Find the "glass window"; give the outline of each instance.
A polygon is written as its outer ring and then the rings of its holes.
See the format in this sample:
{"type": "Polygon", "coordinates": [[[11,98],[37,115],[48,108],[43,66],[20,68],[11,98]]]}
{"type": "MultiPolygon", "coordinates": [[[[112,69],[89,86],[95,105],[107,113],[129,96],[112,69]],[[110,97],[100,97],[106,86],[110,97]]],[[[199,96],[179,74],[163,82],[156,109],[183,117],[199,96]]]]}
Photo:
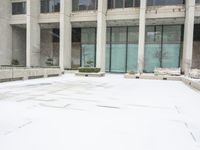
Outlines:
{"type": "Polygon", "coordinates": [[[56,29],[53,29],[52,35],[53,33],[52,37],[53,35],[53,43],[58,43],[60,40],[60,30],[55,28],[56,29]]]}
{"type": "Polygon", "coordinates": [[[200,0],[197,0],[194,2],[199,3],[200,3],[200,0]]]}
{"type": "Polygon", "coordinates": [[[108,0],[108,9],[110,9],[114,8],[114,0],[108,0]]]}
{"type": "Polygon", "coordinates": [[[117,8],[122,8],[135,7],[139,7],[140,5],[140,0],[108,0],[108,9],[117,8]]]}
{"type": "Polygon", "coordinates": [[[96,55],[95,57],[96,53],[96,28],[82,28],[81,31],[81,55],[82,53],[81,58],[82,56],[81,61],[82,59],[81,63],[82,67],[94,67],[95,65],[96,55]]]}
{"type": "Polygon", "coordinates": [[[137,44],[138,44],[139,36],[138,38],[139,32],[139,28],[137,27],[128,27],[128,43],[134,44],[132,43],[137,44]]]}
{"type": "Polygon", "coordinates": [[[195,24],[194,27],[194,41],[200,41],[200,24],[195,24]]]}
{"type": "Polygon", "coordinates": [[[96,10],[98,6],[98,0],[73,0],[72,5],[72,9],[73,11],[86,10],[96,10]]]}
{"type": "Polygon", "coordinates": [[[41,13],[45,13],[58,12],[60,11],[60,0],[41,0],[41,13]]]}
{"type": "Polygon", "coordinates": [[[125,7],[133,7],[133,0],[125,0],[125,7]]]}
{"type": "Polygon", "coordinates": [[[161,43],[161,38],[162,30],[162,26],[147,26],[146,29],[146,43],[161,43]]]}
{"type": "Polygon", "coordinates": [[[12,13],[13,15],[22,14],[26,14],[26,2],[15,2],[17,3],[12,3],[12,13]]]}
{"type": "Polygon", "coordinates": [[[115,0],[115,8],[123,8],[123,0],[115,0]]]}
{"type": "Polygon", "coordinates": [[[169,26],[164,26],[163,29],[163,43],[180,43],[181,41],[181,26],[179,25],[173,25],[169,26]]]}
{"type": "Polygon", "coordinates": [[[147,0],[147,5],[149,6],[164,5],[171,5],[184,4],[185,2],[185,0],[147,0]]]}
{"type": "Polygon", "coordinates": [[[126,27],[113,27],[112,30],[112,43],[126,43],[126,27]]]}

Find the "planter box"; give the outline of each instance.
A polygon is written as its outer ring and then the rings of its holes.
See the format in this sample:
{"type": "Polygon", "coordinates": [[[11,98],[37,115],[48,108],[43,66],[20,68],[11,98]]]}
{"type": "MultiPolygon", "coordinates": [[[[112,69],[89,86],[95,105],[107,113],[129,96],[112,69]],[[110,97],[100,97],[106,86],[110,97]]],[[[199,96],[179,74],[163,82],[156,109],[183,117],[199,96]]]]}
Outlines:
{"type": "Polygon", "coordinates": [[[101,72],[97,73],[81,73],[79,72],[74,74],[77,76],[81,76],[88,77],[104,77],[105,75],[106,74],[101,72]]]}
{"type": "Polygon", "coordinates": [[[200,69],[192,69],[191,71],[190,69],[189,77],[196,79],[200,79],[200,69]]]}
{"type": "Polygon", "coordinates": [[[163,75],[176,76],[180,76],[181,74],[181,69],[179,68],[157,68],[154,70],[154,74],[157,75],[163,75]]]}

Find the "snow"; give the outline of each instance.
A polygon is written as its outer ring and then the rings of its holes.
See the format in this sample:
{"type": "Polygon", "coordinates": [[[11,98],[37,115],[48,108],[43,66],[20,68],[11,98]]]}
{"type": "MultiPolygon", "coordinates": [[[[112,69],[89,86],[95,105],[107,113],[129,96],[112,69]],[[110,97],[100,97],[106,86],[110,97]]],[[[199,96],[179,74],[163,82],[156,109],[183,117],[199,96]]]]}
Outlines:
{"type": "Polygon", "coordinates": [[[18,81],[0,84],[0,150],[200,150],[200,92],[194,90],[188,87],[184,83],[177,81],[162,81],[148,80],[124,79],[122,75],[107,74],[105,78],[95,78],[76,77],[72,74],[67,74],[60,77],[22,81],[18,81]]]}

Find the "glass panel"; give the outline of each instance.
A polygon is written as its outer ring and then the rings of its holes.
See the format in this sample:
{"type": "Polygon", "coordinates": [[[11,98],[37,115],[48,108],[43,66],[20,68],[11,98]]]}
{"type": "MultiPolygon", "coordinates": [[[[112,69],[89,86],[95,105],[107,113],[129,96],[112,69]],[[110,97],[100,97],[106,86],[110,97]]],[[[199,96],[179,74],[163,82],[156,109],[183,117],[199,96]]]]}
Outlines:
{"type": "Polygon", "coordinates": [[[60,11],[60,0],[41,0],[41,4],[40,9],[41,7],[41,13],[45,13],[58,12],[60,11]]]}
{"type": "Polygon", "coordinates": [[[95,65],[95,60],[96,44],[96,29],[94,28],[82,28],[81,31],[81,42],[82,58],[82,67],[94,67],[95,65]]]}
{"type": "Polygon", "coordinates": [[[108,9],[111,9],[115,7],[113,7],[114,1],[114,0],[108,0],[108,9]]]}
{"type": "Polygon", "coordinates": [[[140,7],[140,0],[134,0],[134,7],[140,7]]]}
{"type": "Polygon", "coordinates": [[[110,34],[111,28],[107,28],[107,29],[106,33],[107,31],[106,36],[106,43],[110,43],[111,38],[110,40],[110,34]]]}
{"type": "Polygon", "coordinates": [[[112,44],[112,48],[111,61],[111,71],[114,72],[125,72],[126,58],[126,44],[112,44]]]}
{"type": "Polygon", "coordinates": [[[170,26],[163,26],[163,42],[162,59],[162,65],[160,65],[164,68],[178,68],[179,66],[179,60],[181,44],[181,34],[182,30],[181,25],[174,25],[170,26]]]}
{"type": "Polygon", "coordinates": [[[95,34],[96,36],[95,30],[96,32],[95,28],[82,28],[81,33],[81,43],[95,43],[96,39],[95,34]]]}
{"type": "Polygon", "coordinates": [[[161,43],[161,36],[162,30],[162,26],[147,26],[146,29],[146,43],[161,43]]]}
{"type": "Polygon", "coordinates": [[[133,0],[125,0],[125,7],[133,7],[133,0]]]}
{"type": "Polygon", "coordinates": [[[194,2],[199,3],[200,3],[200,0],[197,0],[194,2]]]}
{"type": "Polygon", "coordinates": [[[79,0],[72,0],[72,10],[74,11],[78,11],[79,10],[79,6],[78,3],[79,5],[79,0]]]}
{"type": "Polygon", "coordinates": [[[162,26],[147,26],[146,29],[146,40],[145,49],[144,66],[144,72],[149,72],[147,73],[153,72],[155,68],[160,67],[161,61],[161,40],[162,30],[162,26]]]}
{"type": "Polygon", "coordinates": [[[15,2],[17,3],[12,3],[12,13],[13,15],[22,14],[26,14],[26,2],[15,2]]]}
{"type": "Polygon", "coordinates": [[[155,71],[153,70],[158,67],[160,67],[161,61],[161,44],[146,44],[145,47],[144,66],[144,72],[150,73],[155,71]]]}
{"type": "Polygon", "coordinates": [[[94,67],[95,65],[95,56],[94,58],[95,54],[95,45],[93,44],[83,44],[81,45],[82,55],[82,67],[94,67]]]}
{"type": "Polygon", "coordinates": [[[107,44],[106,47],[106,71],[109,72],[110,70],[110,44],[107,44]]]}
{"type": "Polygon", "coordinates": [[[181,41],[181,26],[179,25],[171,25],[173,26],[169,25],[171,26],[164,26],[163,29],[163,43],[180,43],[181,41]]]}
{"type": "Polygon", "coordinates": [[[126,27],[115,27],[113,28],[112,29],[112,43],[126,43],[126,27]]]}
{"type": "Polygon", "coordinates": [[[127,59],[127,71],[133,71],[137,72],[137,68],[138,54],[138,44],[128,44],[127,59]]]}
{"type": "Polygon", "coordinates": [[[72,3],[72,9],[73,11],[86,10],[96,10],[98,6],[98,0],[73,0],[72,3]]]}
{"type": "Polygon", "coordinates": [[[147,3],[148,6],[165,5],[171,5],[184,4],[185,3],[184,0],[148,0],[147,3]]]}
{"type": "Polygon", "coordinates": [[[133,43],[131,44],[135,43],[133,44],[138,44],[139,36],[138,37],[139,33],[139,28],[137,27],[128,27],[128,43],[133,43]]]}
{"type": "Polygon", "coordinates": [[[88,5],[88,10],[95,10],[96,4],[95,0],[90,0],[90,1],[88,5]]]}
{"type": "Polygon", "coordinates": [[[115,0],[115,8],[123,8],[123,0],[115,0]]]}
{"type": "Polygon", "coordinates": [[[181,45],[179,44],[163,44],[162,57],[162,67],[165,68],[178,68],[179,66],[179,61],[180,51],[181,45]]]}

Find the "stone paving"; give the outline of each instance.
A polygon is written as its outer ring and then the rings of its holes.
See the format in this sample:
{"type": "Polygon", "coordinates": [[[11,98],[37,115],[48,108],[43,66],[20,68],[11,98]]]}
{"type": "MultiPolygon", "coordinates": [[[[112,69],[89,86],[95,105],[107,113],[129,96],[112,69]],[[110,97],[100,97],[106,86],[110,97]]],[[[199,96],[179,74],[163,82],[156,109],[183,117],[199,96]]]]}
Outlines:
{"type": "Polygon", "coordinates": [[[148,80],[124,79],[122,75],[116,75],[108,74],[102,78],[95,78],[76,77],[72,74],[67,74],[60,77],[3,83],[0,84],[0,150],[7,150],[81,150],[144,150],[200,150],[200,92],[191,89],[181,82],[177,81],[162,81],[148,80]]]}

